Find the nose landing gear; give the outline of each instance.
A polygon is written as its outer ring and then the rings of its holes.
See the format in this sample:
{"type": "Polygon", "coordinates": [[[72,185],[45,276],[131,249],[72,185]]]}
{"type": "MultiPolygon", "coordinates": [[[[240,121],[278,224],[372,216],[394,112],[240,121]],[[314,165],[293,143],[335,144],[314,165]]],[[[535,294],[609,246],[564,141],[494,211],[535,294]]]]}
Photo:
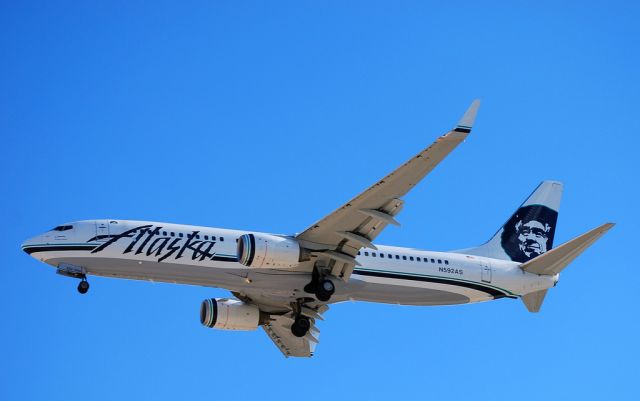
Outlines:
{"type": "Polygon", "coordinates": [[[78,285],[77,289],[80,294],[86,294],[88,291],[90,287],[85,275],[82,279],[78,285]]]}
{"type": "Polygon", "coordinates": [[[80,294],[86,294],[88,291],[90,286],[87,280],[86,274],[86,270],[84,267],[63,263],[58,266],[57,270],[57,274],[67,277],[82,279],[78,285],[77,289],[80,294]]]}

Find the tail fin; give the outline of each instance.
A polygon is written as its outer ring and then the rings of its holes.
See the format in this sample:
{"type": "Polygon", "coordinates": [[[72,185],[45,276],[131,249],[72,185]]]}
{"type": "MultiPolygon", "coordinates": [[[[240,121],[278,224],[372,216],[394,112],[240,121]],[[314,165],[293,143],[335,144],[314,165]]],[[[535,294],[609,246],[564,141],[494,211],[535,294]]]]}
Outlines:
{"type": "Polygon", "coordinates": [[[562,183],[554,181],[543,181],[489,241],[478,247],[461,250],[456,252],[524,263],[552,249],[558,214],[563,187],[562,183]]]}

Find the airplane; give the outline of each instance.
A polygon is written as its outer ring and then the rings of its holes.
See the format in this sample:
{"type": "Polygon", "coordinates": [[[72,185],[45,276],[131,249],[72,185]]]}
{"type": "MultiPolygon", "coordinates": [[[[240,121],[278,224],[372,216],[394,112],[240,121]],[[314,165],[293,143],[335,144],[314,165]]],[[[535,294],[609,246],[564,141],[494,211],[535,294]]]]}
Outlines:
{"type": "Polygon", "coordinates": [[[396,217],[403,207],[402,197],[412,189],[470,134],[480,103],[475,100],[454,129],[441,136],[432,144],[385,177],[333,212],[295,235],[287,235],[155,222],[102,219],[65,223],[24,242],[21,249],[36,259],[56,268],[57,273],[80,280],[77,290],[83,295],[89,290],[88,275],[226,288],[234,297],[205,299],[200,306],[200,321],[205,327],[226,330],[254,330],[261,326],[285,357],[312,357],[319,340],[318,321],[323,320],[329,305],[350,300],[409,305],[449,305],[475,303],[503,298],[521,299],[529,312],[538,312],[549,288],[556,287],[561,270],[615,225],[608,222],[554,248],[553,243],[563,185],[555,181],[543,181],[489,241],[477,247],[447,252],[440,252],[374,244],[374,239],[389,225],[399,225],[396,217]]]}

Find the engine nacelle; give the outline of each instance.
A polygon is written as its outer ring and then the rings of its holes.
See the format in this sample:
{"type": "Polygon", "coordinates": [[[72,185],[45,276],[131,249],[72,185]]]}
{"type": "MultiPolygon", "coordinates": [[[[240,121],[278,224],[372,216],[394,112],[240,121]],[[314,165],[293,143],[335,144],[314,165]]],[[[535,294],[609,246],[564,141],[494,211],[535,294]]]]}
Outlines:
{"type": "Polygon", "coordinates": [[[223,299],[213,298],[202,301],[200,312],[200,320],[203,325],[207,327],[228,330],[255,330],[261,323],[261,313],[258,307],[235,299],[223,299]]]}
{"type": "Polygon", "coordinates": [[[245,234],[238,239],[237,250],[238,262],[245,266],[255,268],[291,268],[296,266],[301,262],[310,260],[309,252],[300,246],[298,242],[294,239],[272,235],[258,234],[245,234]]]}

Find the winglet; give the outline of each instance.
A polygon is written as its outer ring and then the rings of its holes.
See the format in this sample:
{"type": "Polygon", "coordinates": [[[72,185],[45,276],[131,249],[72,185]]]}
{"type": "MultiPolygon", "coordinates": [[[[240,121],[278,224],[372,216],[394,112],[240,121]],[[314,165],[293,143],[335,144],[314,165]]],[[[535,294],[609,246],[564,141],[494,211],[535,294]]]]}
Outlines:
{"type": "Polygon", "coordinates": [[[476,98],[472,103],[463,116],[454,130],[454,131],[468,133],[470,132],[473,126],[480,104],[480,100],[476,98]]]}

